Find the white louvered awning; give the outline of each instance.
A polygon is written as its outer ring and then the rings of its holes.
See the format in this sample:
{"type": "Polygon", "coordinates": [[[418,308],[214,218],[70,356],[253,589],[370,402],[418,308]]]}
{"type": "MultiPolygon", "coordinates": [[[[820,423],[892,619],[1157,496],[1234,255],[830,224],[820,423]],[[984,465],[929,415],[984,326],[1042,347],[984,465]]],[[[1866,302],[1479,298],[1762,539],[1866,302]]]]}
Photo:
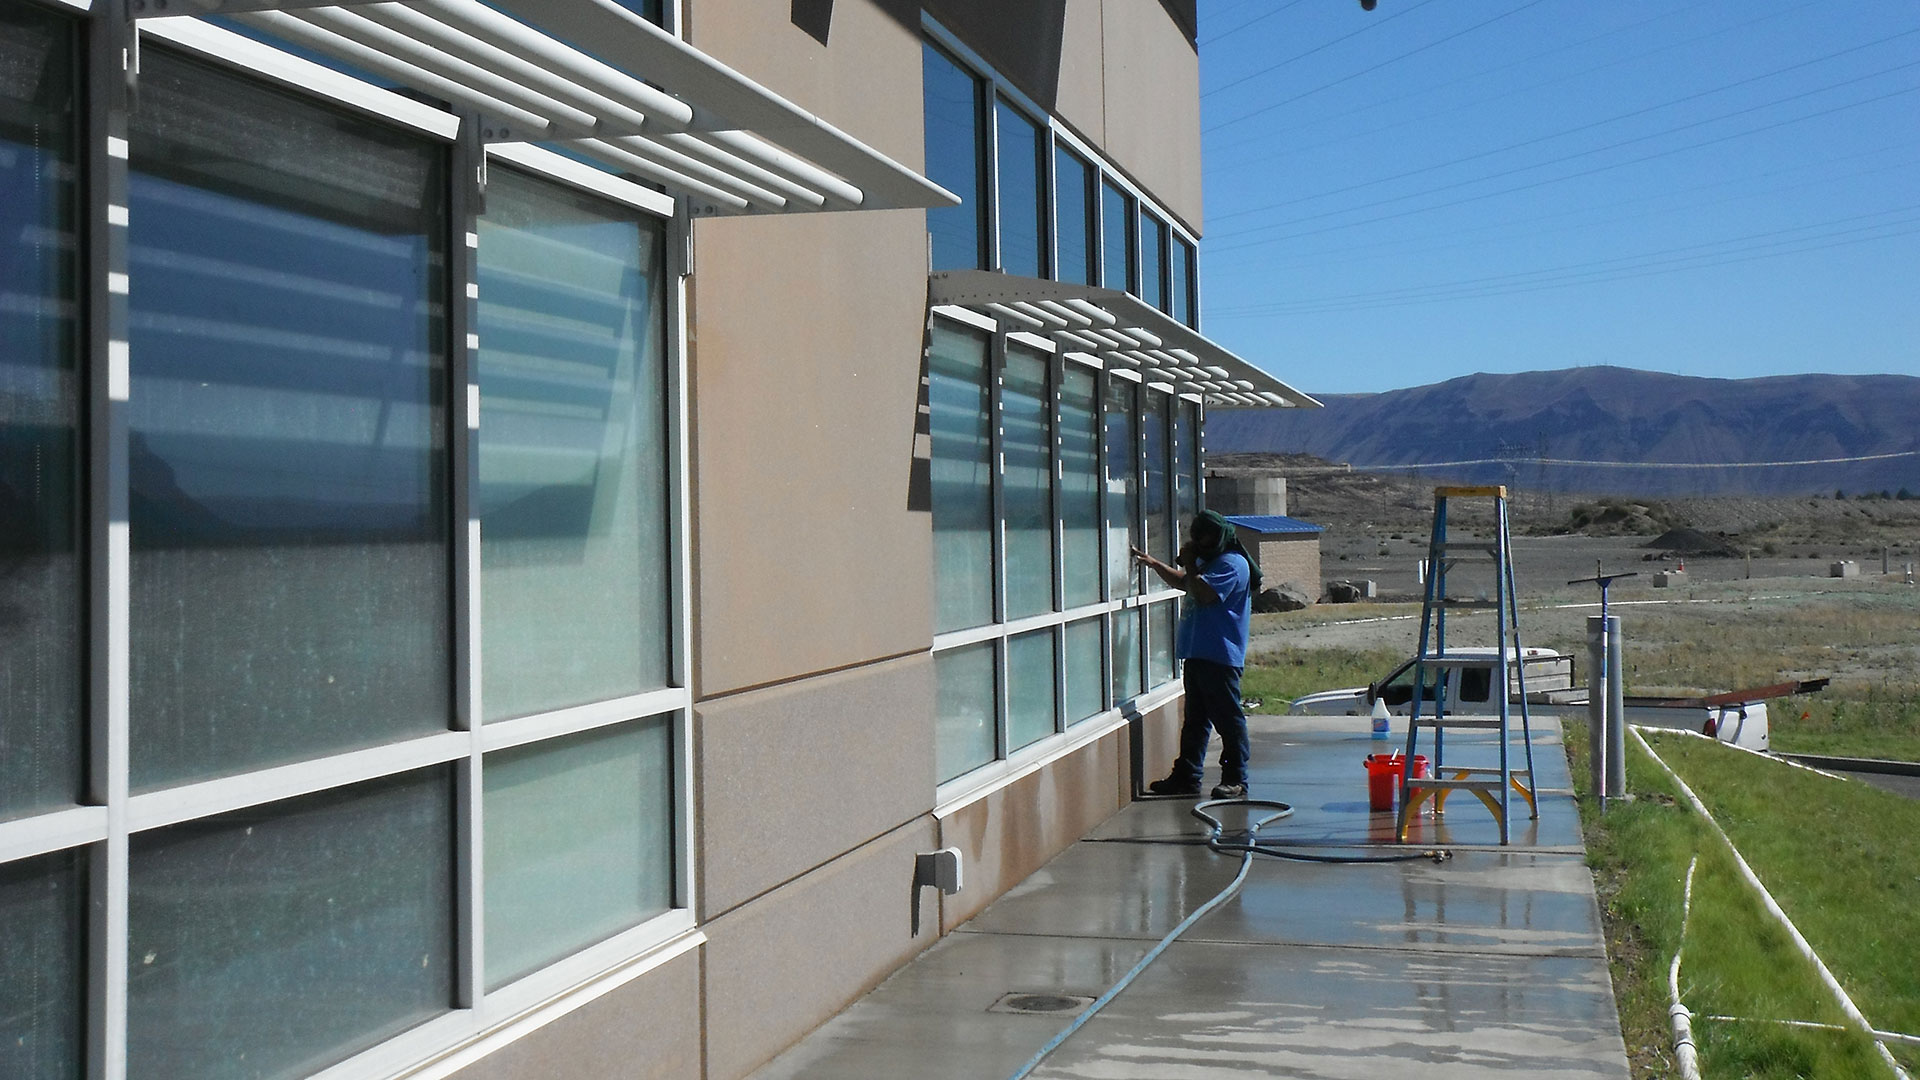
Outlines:
{"type": "Polygon", "coordinates": [[[1137,370],[1148,382],[1168,384],[1177,392],[1196,395],[1210,405],[1300,407],[1320,407],[1320,403],[1133,296],[1121,291],[976,270],[934,272],[929,279],[929,304],[960,306],[996,320],[1004,330],[1021,330],[1049,337],[1065,351],[1086,353],[1111,366],[1137,370]]]}
{"type": "Polygon", "coordinates": [[[135,18],[163,22],[216,14],[481,115],[488,142],[531,143],[572,150],[682,196],[695,215],[710,215],[957,206],[958,197],[610,0],[128,0],[135,18]]]}

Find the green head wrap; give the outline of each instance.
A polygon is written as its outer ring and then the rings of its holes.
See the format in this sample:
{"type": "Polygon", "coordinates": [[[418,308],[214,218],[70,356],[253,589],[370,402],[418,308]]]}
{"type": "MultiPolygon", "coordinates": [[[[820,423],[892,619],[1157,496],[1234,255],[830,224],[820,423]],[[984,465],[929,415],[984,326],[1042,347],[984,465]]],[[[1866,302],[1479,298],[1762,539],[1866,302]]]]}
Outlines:
{"type": "Polygon", "coordinates": [[[1238,540],[1236,526],[1214,510],[1202,510],[1193,521],[1193,526],[1207,526],[1200,532],[1211,531],[1216,537],[1211,546],[1195,552],[1204,563],[1229,552],[1240,554],[1245,560],[1249,568],[1249,591],[1256,596],[1261,590],[1263,574],[1255,558],[1238,540]]]}

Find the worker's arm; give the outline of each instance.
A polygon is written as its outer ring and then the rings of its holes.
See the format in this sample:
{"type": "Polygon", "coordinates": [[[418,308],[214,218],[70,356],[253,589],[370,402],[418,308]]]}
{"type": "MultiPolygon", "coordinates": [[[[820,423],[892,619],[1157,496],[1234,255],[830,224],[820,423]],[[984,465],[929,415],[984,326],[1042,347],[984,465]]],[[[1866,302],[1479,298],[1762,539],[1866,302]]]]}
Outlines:
{"type": "Polygon", "coordinates": [[[1147,566],[1169,586],[1186,592],[1196,604],[1204,606],[1216,603],[1220,600],[1217,592],[1182,558],[1182,565],[1173,565],[1160,561],[1139,548],[1129,548],[1133,558],[1147,566]]]}

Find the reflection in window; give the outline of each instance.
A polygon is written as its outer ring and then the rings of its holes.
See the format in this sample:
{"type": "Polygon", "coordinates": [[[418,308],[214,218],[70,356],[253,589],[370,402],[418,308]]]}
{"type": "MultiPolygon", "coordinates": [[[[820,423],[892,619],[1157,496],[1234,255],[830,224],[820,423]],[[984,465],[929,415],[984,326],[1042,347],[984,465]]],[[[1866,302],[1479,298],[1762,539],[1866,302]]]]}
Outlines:
{"type": "Polygon", "coordinates": [[[1137,293],[1150,305],[1164,311],[1167,307],[1166,284],[1163,271],[1167,263],[1167,226],[1143,209],[1140,218],[1140,287],[1137,293]]]}
{"type": "Polygon", "coordinates": [[[1183,537],[1188,524],[1199,510],[1198,485],[1197,407],[1190,401],[1176,400],[1171,403],[1173,463],[1172,483],[1174,516],[1173,527],[1176,548],[1183,537]]]}
{"type": "Polygon", "coordinates": [[[1143,609],[1136,608],[1113,612],[1113,645],[1111,667],[1113,686],[1113,699],[1116,704],[1128,700],[1141,692],[1140,632],[1143,609]]]}
{"type": "Polygon", "coordinates": [[[1175,673],[1175,642],[1178,600],[1153,604],[1147,617],[1149,632],[1149,664],[1147,685],[1150,689],[1171,682],[1175,673]]]}
{"type": "Polygon", "coordinates": [[[1063,529],[1063,570],[1066,605],[1072,607],[1101,600],[1099,443],[1101,435],[1096,393],[1097,376],[1093,371],[1071,362],[1065,364],[1060,397],[1060,426],[1059,444],[1061,458],[1060,513],[1063,529]]]}
{"type": "Polygon", "coordinates": [[[1171,505],[1168,435],[1168,394],[1151,390],[1141,390],[1140,395],[1143,406],[1140,422],[1142,427],[1144,467],[1143,501],[1145,520],[1145,548],[1158,559],[1172,562],[1178,549],[1171,505]]]}
{"type": "Polygon", "coordinates": [[[1094,237],[1098,226],[1093,214],[1098,196],[1094,183],[1094,174],[1088,163],[1063,147],[1057,147],[1054,159],[1057,222],[1058,280],[1076,284],[1096,284],[1099,272],[1094,237]]]}
{"type": "Polygon", "coordinates": [[[939,782],[944,782],[996,759],[996,689],[993,641],[937,653],[935,658],[936,692],[936,769],[939,782]]]}
{"type": "Polygon", "coordinates": [[[1107,288],[1125,291],[1137,291],[1133,271],[1136,264],[1134,247],[1133,204],[1130,196],[1110,182],[1103,182],[1101,212],[1102,224],[1103,276],[1101,284],[1107,288]]]}
{"type": "Polygon", "coordinates": [[[132,115],[131,214],[131,777],[136,788],[202,777],[446,728],[450,685],[442,254],[444,173],[439,149],[153,49],[143,59],[140,106],[132,115]]]}
{"type": "Polygon", "coordinates": [[[483,769],[486,982],[493,988],[669,909],[674,901],[674,838],[671,717],[657,717],[488,754],[483,769]]]}
{"type": "Polygon", "coordinates": [[[492,720],[625,695],[667,685],[670,672],[666,411],[660,272],[661,231],[654,219],[497,167],[490,180],[478,251],[481,403],[479,487],[481,534],[485,714],[492,720]]]}
{"type": "Polygon", "coordinates": [[[930,374],[932,514],[936,592],[936,631],[943,631],[983,625],[993,620],[993,575],[990,417],[987,384],[988,343],[983,335],[936,321],[931,332],[929,370],[930,374]]]}
{"type": "Polygon", "coordinates": [[[931,208],[926,213],[931,239],[932,270],[985,268],[983,214],[984,131],[982,122],[983,98],[982,82],[937,48],[927,43],[923,49],[923,83],[925,126],[925,161],[927,177],[963,199],[959,206],[931,208]]]}
{"type": "Polygon", "coordinates": [[[138,1077],[294,1077],[308,1075],[449,1009],[453,991],[452,793],[446,768],[434,768],[139,834],[132,839],[128,905],[127,1072],[138,1077]]]}
{"type": "Polygon", "coordinates": [[[1197,313],[1193,303],[1193,285],[1195,278],[1195,248],[1183,239],[1176,238],[1171,261],[1171,303],[1167,310],[1175,321],[1185,325],[1198,327],[1197,313]]]}
{"type": "Polygon", "coordinates": [[[1002,100],[997,101],[997,128],[998,214],[1001,269],[1011,274],[1032,277],[1046,277],[1045,161],[1046,141],[1039,126],[1002,100]]]}
{"type": "Polygon", "coordinates": [[[65,851],[0,865],[0,974],[0,1075],[11,1080],[69,1080],[82,1074],[85,1013],[87,900],[83,851],[65,851]]]}
{"type": "Polygon", "coordinates": [[[1008,748],[1010,753],[1053,733],[1056,729],[1054,646],[1053,629],[1044,629],[1012,637],[1008,643],[1008,748]]]}
{"type": "Polygon", "coordinates": [[[1139,573],[1131,560],[1130,547],[1138,545],[1137,524],[1140,512],[1140,498],[1137,477],[1139,458],[1135,411],[1137,387],[1130,381],[1111,376],[1107,381],[1103,422],[1106,460],[1107,583],[1110,598],[1137,593],[1139,573]]]}
{"type": "Polygon", "coordinates": [[[1011,343],[1007,349],[1002,381],[1002,418],[1004,469],[1002,496],[1005,515],[1006,618],[1018,618],[1053,610],[1053,530],[1050,399],[1048,391],[1048,359],[1028,349],[1011,343]]]}
{"type": "Polygon", "coordinates": [[[1069,723],[1078,722],[1103,712],[1107,681],[1105,673],[1105,647],[1101,629],[1101,620],[1097,617],[1068,624],[1065,629],[1066,706],[1069,723]]]}
{"type": "Polygon", "coordinates": [[[0,819],[79,801],[81,784],[81,671],[77,432],[78,273],[76,262],[76,58],[71,24],[37,8],[15,4],[0,9],[0,819]]]}

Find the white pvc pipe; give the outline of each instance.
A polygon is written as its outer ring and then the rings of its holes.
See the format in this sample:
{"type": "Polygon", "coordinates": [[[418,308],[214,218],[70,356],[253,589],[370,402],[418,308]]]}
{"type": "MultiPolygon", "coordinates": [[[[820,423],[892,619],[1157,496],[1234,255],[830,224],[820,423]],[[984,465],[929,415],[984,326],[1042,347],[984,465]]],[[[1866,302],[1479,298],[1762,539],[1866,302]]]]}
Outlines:
{"type": "Polygon", "coordinates": [[[1690,862],[1683,894],[1683,912],[1680,944],[1676,949],[1669,971],[1670,1004],[1669,1017],[1672,1029],[1676,1064],[1682,1080],[1700,1080],[1697,1050],[1691,1031],[1691,1013],[1680,1001],[1679,974],[1690,908],[1692,885],[1698,858],[1696,855],[1690,862]]]}
{"type": "Polygon", "coordinates": [[[1823,983],[1831,993],[1847,1019],[1872,1040],[1877,1051],[1898,1080],[1913,1080],[1877,1036],[1876,1029],[1864,1016],[1841,985],[1760,880],[1734,844],[1694,792],[1654,751],[1636,725],[1630,731],[1640,746],[1677,786],[1693,808],[1708,824],[1726,847],[1743,877],[1758,894],[1764,907],[1786,931],[1797,950],[1812,964],[1823,983]]]}

